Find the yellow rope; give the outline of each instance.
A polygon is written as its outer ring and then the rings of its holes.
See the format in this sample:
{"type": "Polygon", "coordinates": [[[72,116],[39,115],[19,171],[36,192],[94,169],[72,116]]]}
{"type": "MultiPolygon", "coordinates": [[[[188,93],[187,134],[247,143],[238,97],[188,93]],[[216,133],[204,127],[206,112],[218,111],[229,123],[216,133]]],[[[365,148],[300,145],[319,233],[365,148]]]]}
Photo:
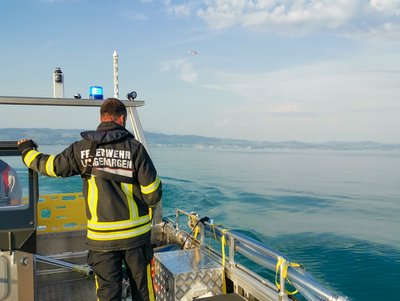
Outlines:
{"type": "Polygon", "coordinates": [[[193,224],[195,227],[193,236],[193,240],[194,242],[197,238],[198,233],[200,232],[200,228],[196,225],[200,222],[197,221],[196,223],[196,215],[191,215],[189,216],[191,223],[189,226],[192,227],[193,224]]]}
{"type": "Polygon", "coordinates": [[[213,231],[215,241],[216,240],[217,240],[215,229],[215,225],[213,224],[212,223],[211,227],[213,231]]]}
{"type": "MultiPolygon", "coordinates": [[[[278,281],[278,275],[280,271],[280,266],[283,265],[283,267],[282,276],[291,284],[290,280],[287,277],[287,272],[288,266],[295,267],[301,267],[301,265],[297,263],[289,262],[287,262],[284,258],[280,257],[279,258],[277,262],[276,269],[276,271],[275,282],[278,289],[280,290],[281,288],[281,286],[279,282],[278,281]]],[[[289,295],[293,295],[297,293],[298,292],[297,288],[295,291],[291,292],[285,290],[285,293],[289,295]]]]}
{"type": "Polygon", "coordinates": [[[225,248],[226,240],[225,235],[227,231],[227,229],[223,229],[222,232],[221,242],[222,254],[222,264],[223,268],[222,279],[222,293],[225,294],[226,294],[226,287],[225,270],[225,248]]]}
{"type": "MultiPolygon", "coordinates": [[[[221,262],[223,267],[222,278],[222,293],[225,294],[226,294],[226,288],[225,269],[225,252],[226,238],[225,236],[228,230],[229,229],[222,229],[221,232],[222,233],[221,240],[221,254],[222,258],[221,262]]],[[[215,229],[218,226],[220,227],[224,225],[216,225],[212,224],[213,225],[210,225],[212,230],[213,230],[214,239],[217,240],[217,237],[215,229]]]]}
{"type": "Polygon", "coordinates": [[[222,265],[225,266],[225,245],[226,243],[225,234],[226,233],[222,232],[223,234],[221,238],[222,254],[222,265]]]}
{"type": "Polygon", "coordinates": [[[200,230],[201,229],[197,226],[196,226],[193,239],[195,241],[200,230]]]}

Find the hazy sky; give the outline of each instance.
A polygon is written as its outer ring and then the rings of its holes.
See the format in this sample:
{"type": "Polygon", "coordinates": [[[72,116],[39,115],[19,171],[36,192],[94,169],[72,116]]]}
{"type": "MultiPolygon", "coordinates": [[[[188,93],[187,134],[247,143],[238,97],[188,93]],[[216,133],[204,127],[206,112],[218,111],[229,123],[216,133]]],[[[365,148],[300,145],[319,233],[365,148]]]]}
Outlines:
{"type": "MultiPolygon", "coordinates": [[[[373,140],[388,143],[400,143],[400,0],[278,0],[188,0],[184,1],[162,0],[113,0],[1,0],[0,8],[0,96],[52,96],[52,74],[56,66],[61,68],[65,76],[65,96],[70,97],[79,92],[87,99],[90,85],[102,85],[106,97],[113,96],[112,54],[115,49],[119,55],[120,98],[124,99],[127,93],[133,90],[137,91],[139,100],[145,100],[146,105],[138,110],[145,130],[169,134],[190,134],[219,137],[275,141],[297,140],[309,142],[373,140]]],[[[22,107],[0,106],[0,127],[95,128],[98,122],[98,109],[86,108],[59,109],[40,107],[22,107]]]]}

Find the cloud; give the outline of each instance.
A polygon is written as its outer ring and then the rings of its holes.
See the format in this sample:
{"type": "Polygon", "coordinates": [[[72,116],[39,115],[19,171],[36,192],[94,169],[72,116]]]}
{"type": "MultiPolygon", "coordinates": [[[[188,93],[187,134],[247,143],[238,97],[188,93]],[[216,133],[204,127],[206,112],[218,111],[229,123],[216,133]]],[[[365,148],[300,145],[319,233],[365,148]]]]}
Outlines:
{"type": "Polygon", "coordinates": [[[202,18],[213,28],[221,29],[237,25],[248,28],[259,29],[263,29],[267,31],[277,30],[286,31],[290,28],[292,30],[301,26],[302,30],[316,30],[320,28],[336,28],[347,22],[355,11],[359,2],[353,0],[343,1],[292,1],[286,0],[282,1],[262,0],[245,0],[239,1],[221,0],[215,1],[208,1],[209,5],[198,10],[198,16],[202,18]]]}
{"type": "Polygon", "coordinates": [[[173,1],[169,0],[165,0],[164,3],[165,6],[168,13],[171,14],[179,16],[190,16],[192,12],[192,5],[188,4],[181,4],[175,5],[171,3],[173,1]]]}
{"type": "Polygon", "coordinates": [[[356,28],[365,28],[366,24],[370,26],[380,26],[386,23],[400,23],[399,19],[389,19],[400,16],[400,0],[370,0],[368,3],[363,0],[300,0],[296,1],[288,0],[239,0],[235,1],[227,0],[207,0],[197,10],[197,16],[204,20],[210,28],[217,30],[238,26],[252,30],[264,31],[282,35],[301,36],[316,32],[329,30],[341,32],[356,28]]]}
{"type": "MultiPolygon", "coordinates": [[[[400,0],[295,0],[202,0],[187,0],[183,1],[163,0],[164,8],[168,14],[180,17],[196,16],[205,22],[209,28],[217,31],[234,27],[241,27],[248,30],[264,32],[285,36],[299,37],[322,32],[330,32],[349,36],[355,32],[364,32],[369,33],[377,29],[381,29],[385,26],[397,31],[400,23],[400,0]]],[[[154,3],[154,0],[142,0],[143,3],[154,3]]]]}
{"type": "Polygon", "coordinates": [[[400,1],[398,0],[370,0],[370,6],[372,10],[377,10],[375,11],[380,12],[390,16],[400,16],[400,1]]]}
{"type": "Polygon", "coordinates": [[[194,71],[192,63],[187,61],[188,60],[175,60],[171,61],[167,61],[162,63],[161,71],[164,72],[171,72],[176,73],[178,77],[182,80],[186,82],[195,83],[198,77],[198,76],[196,72],[194,71]]]}
{"type": "Polygon", "coordinates": [[[325,62],[260,73],[233,73],[218,71],[211,75],[201,77],[210,79],[211,84],[207,84],[203,86],[214,91],[230,93],[232,100],[229,105],[230,114],[242,114],[246,112],[261,113],[272,115],[302,116],[307,115],[338,115],[356,112],[389,111],[400,109],[398,98],[400,94],[400,72],[399,55],[394,54],[379,58],[374,58],[370,56],[361,57],[357,59],[325,62]]]}
{"type": "Polygon", "coordinates": [[[391,45],[396,46],[400,46],[400,24],[394,23],[385,23],[380,25],[374,26],[369,26],[365,28],[354,29],[340,35],[351,39],[369,43],[378,44],[389,46],[391,45]]]}

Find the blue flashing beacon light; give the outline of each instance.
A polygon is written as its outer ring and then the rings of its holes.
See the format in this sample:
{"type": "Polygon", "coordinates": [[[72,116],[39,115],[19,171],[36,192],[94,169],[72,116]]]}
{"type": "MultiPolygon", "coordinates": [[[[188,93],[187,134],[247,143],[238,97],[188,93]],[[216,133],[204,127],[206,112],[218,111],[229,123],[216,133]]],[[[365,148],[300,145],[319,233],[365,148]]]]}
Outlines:
{"type": "Polygon", "coordinates": [[[90,90],[89,99],[103,99],[103,87],[99,86],[90,86],[90,90]]]}

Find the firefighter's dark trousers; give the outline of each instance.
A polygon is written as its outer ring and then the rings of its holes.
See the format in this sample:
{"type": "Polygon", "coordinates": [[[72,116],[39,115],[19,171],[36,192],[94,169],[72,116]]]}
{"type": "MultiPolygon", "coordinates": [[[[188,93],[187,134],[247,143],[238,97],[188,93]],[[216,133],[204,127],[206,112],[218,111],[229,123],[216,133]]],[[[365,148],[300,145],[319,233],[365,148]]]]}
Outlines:
{"type": "Polygon", "coordinates": [[[130,281],[130,285],[132,296],[132,300],[139,301],[155,301],[151,270],[151,262],[153,255],[152,245],[148,244],[137,248],[128,250],[107,252],[93,251],[89,251],[88,258],[88,263],[93,269],[96,281],[96,290],[98,301],[120,301],[122,297],[122,288],[123,272],[122,263],[125,261],[126,271],[130,281]]]}

